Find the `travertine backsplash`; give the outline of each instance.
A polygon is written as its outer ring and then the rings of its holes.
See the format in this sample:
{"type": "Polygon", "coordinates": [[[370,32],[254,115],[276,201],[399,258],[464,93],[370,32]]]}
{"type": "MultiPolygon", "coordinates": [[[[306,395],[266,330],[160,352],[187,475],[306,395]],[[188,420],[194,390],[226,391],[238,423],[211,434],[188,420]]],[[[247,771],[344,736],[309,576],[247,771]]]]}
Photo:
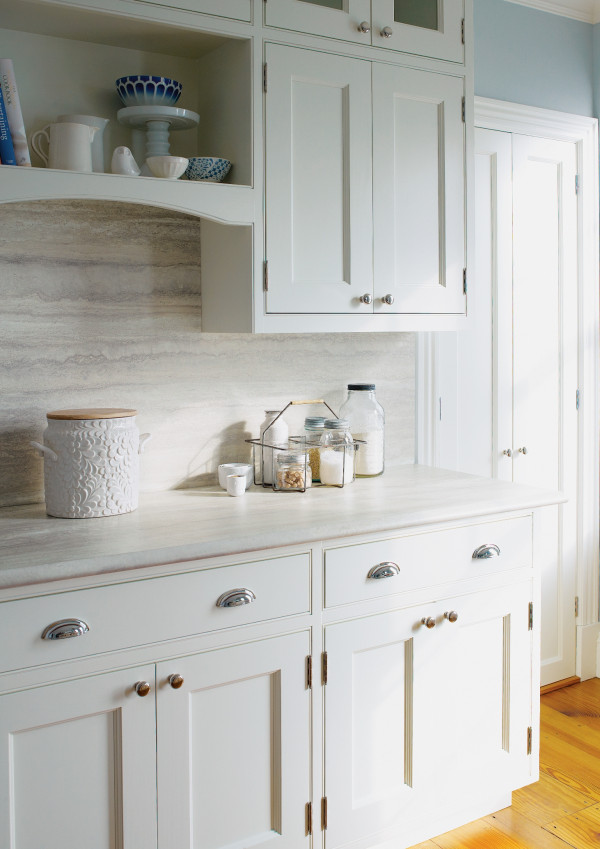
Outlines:
{"type": "MultiPolygon", "coordinates": [[[[291,399],[323,397],[336,410],[344,399],[348,381],[373,381],[386,412],[386,457],[389,465],[414,461],[414,336],[410,334],[299,334],[289,335],[209,334],[201,332],[201,274],[198,219],[150,207],[101,202],[63,201],[0,205],[0,273],[2,302],[0,422],[0,506],[43,501],[43,466],[28,441],[42,438],[46,411],[63,408],[102,406],[137,408],[139,429],[154,434],[142,459],[141,490],[146,491],[188,486],[211,481],[220,462],[250,458],[250,448],[243,440],[256,436],[266,408],[279,408],[291,399]]],[[[301,418],[290,422],[292,432],[301,418]]],[[[309,408],[297,408],[302,417],[309,408]]]]}

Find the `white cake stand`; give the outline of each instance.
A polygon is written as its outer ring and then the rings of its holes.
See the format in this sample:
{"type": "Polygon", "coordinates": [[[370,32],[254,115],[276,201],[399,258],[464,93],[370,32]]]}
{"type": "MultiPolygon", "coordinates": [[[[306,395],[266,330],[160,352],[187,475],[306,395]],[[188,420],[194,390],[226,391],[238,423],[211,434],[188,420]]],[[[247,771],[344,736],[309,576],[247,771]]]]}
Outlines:
{"type": "Polygon", "coordinates": [[[117,112],[117,118],[120,124],[134,128],[146,130],[146,158],[152,156],[169,155],[169,134],[171,130],[189,129],[199,124],[199,115],[193,111],[177,107],[163,106],[141,106],[124,107],[117,112]]]}

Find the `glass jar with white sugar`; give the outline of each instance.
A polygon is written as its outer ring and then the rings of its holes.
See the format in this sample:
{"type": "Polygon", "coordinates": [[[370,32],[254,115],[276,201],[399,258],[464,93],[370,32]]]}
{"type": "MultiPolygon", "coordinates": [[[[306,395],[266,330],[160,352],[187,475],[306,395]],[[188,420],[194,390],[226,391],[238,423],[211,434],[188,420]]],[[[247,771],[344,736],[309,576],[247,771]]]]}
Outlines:
{"type": "Polygon", "coordinates": [[[350,433],[348,419],[326,419],[320,445],[320,480],[322,484],[340,487],[354,481],[354,457],[355,453],[353,437],[350,433]]]}
{"type": "Polygon", "coordinates": [[[348,384],[348,398],[340,410],[340,416],[348,419],[350,428],[353,438],[360,441],[356,454],[356,465],[355,472],[357,477],[366,477],[382,475],[384,468],[384,410],[375,398],[375,384],[357,384],[348,384]]]}

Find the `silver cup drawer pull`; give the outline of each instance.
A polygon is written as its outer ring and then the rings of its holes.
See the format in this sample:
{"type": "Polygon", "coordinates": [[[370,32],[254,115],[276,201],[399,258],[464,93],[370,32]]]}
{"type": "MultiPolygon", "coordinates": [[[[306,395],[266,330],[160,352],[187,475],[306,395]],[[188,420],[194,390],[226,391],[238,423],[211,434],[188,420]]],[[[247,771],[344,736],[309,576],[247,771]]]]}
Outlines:
{"type": "Polygon", "coordinates": [[[494,544],[483,544],[474,551],[472,557],[474,559],[487,559],[500,556],[500,549],[498,545],[494,544]]]}
{"type": "Polygon", "coordinates": [[[367,579],[378,579],[394,577],[400,574],[400,568],[395,562],[383,562],[378,564],[370,569],[367,575],[367,579]]]}
{"type": "Polygon", "coordinates": [[[42,634],[42,639],[47,640],[54,640],[65,639],[82,636],[90,630],[88,625],[84,620],[75,619],[66,619],[55,622],[46,627],[42,634]]]}
{"type": "Polygon", "coordinates": [[[249,604],[256,600],[256,595],[252,590],[244,588],[237,588],[224,593],[219,597],[216,603],[216,606],[224,608],[235,607],[249,604]]]}

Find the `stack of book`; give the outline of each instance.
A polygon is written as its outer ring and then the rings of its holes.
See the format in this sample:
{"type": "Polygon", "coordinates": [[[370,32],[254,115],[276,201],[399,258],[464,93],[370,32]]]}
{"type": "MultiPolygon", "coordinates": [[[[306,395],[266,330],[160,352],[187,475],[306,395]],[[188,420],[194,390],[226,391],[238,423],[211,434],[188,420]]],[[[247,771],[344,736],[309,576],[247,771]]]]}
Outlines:
{"type": "Polygon", "coordinates": [[[0,58],[0,163],[4,165],[10,165],[31,166],[31,162],[17,87],[12,59],[0,58]]]}

